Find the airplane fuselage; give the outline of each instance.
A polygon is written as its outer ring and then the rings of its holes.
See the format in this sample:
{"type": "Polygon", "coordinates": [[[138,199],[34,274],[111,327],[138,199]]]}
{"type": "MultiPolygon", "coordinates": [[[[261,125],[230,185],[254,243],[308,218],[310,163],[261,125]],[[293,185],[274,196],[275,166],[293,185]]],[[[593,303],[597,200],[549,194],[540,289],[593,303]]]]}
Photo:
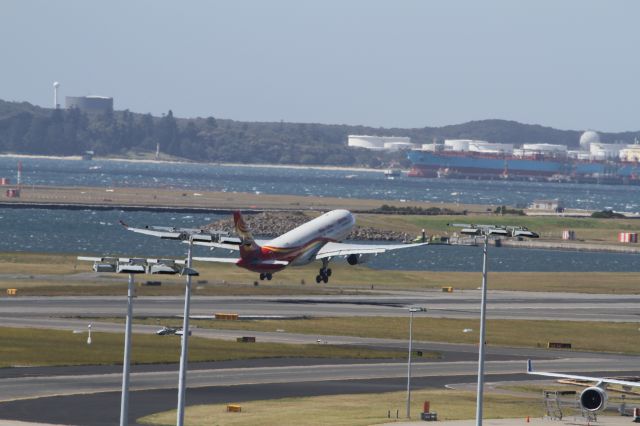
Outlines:
{"type": "Polygon", "coordinates": [[[248,258],[240,260],[237,265],[256,272],[265,273],[272,273],[283,269],[287,266],[298,266],[307,264],[315,260],[316,253],[328,242],[339,242],[345,239],[351,232],[355,224],[355,217],[348,210],[333,210],[318,217],[266,243],[260,247],[248,258]],[[284,263],[276,263],[280,260],[284,263]],[[272,263],[268,261],[277,261],[272,263]]]}

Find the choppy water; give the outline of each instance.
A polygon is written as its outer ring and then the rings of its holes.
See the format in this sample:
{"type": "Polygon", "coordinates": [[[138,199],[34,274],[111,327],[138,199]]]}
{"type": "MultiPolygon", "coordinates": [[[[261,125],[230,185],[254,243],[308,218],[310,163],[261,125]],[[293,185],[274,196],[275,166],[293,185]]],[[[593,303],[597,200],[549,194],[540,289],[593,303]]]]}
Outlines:
{"type": "MultiPolygon", "coordinates": [[[[0,252],[10,251],[64,253],[83,255],[100,255],[166,257],[185,257],[185,245],[177,242],[158,239],[128,232],[117,223],[119,219],[138,225],[152,224],[185,227],[195,227],[217,220],[222,216],[207,214],[187,214],[138,212],[23,209],[0,209],[0,221],[4,235],[0,240],[0,252]]],[[[640,271],[640,256],[629,254],[590,253],[502,248],[490,248],[490,271],[640,271]]],[[[481,247],[441,246],[428,246],[394,252],[376,257],[368,265],[374,268],[387,269],[406,269],[432,271],[481,271],[481,247]]],[[[228,251],[215,251],[213,255],[207,248],[195,247],[195,255],[206,255],[224,256],[228,251]]]]}
{"type": "MultiPolygon", "coordinates": [[[[640,210],[640,187],[529,183],[519,182],[422,179],[405,178],[389,181],[379,172],[182,164],[139,163],[118,161],[83,161],[21,158],[23,165],[22,181],[26,185],[169,187],[219,191],[236,191],[272,194],[315,195],[395,200],[523,205],[540,198],[561,198],[571,208],[597,209],[606,206],[619,210],[633,211],[640,210]]],[[[93,255],[146,256],[185,256],[184,245],[127,232],[117,224],[120,218],[134,225],[164,225],[180,227],[197,227],[221,218],[217,215],[107,211],[80,211],[25,209],[0,209],[1,238],[0,251],[51,252],[93,255]]],[[[500,248],[491,248],[490,269],[496,271],[640,271],[640,256],[630,254],[586,253],[500,248]]],[[[369,265],[375,268],[445,271],[479,271],[481,267],[481,250],[476,247],[431,246],[422,248],[405,250],[374,258],[369,265]]],[[[0,156],[0,177],[14,178],[18,159],[0,156]]],[[[210,251],[198,246],[196,255],[207,255],[210,251]]]]}
{"type": "MultiPolygon", "coordinates": [[[[271,194],[310,195],[394,200],[504,205],[527,205],[536,199],[563,199],[567,207],[598,210],[609,206],[616,210],[633,212],[640,211],[640,186],[624,186],[492,181],[425,179],[405,177],[388,181],[380,172],[283,168],[230,166],[203,164],[142,163],[119,161],[81,161],[25,158],[21,160],[23,164],[22,182],[26,185],[96,186],[112,187],[123,186],[183,188],[215,191],[248,192],[271,194]]],[[[15,181],[17,158],[0,157],[0,177],[9,177],[15,181]]]]}

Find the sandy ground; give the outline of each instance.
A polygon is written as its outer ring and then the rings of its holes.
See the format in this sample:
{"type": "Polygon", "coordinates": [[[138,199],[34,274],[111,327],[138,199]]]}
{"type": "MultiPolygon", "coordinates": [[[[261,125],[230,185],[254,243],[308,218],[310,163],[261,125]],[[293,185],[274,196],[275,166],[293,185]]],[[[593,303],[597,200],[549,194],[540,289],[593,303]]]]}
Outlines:
{"type": "Polygon", "coordinates": [[[328,210],[342,208],[358,211],[376,209],[385,204],[404,207],[408,205],[426,208],[435,206],[446,207],[459,211],[465,209],[472,212],[486,212],[486,206],[443,204],[416,202],[406,203],[399,201],[359,199],[328,197],[316,197],[285,195],[276,195],[230,192],[217,192],[164,188],[145,188],[113,187],[109,188],[85,187],[23,186],[20,198],[3,197],[1,201],[7,203],[51,204],[68,205],[135,206],[195,208],[216,210],[217,209],[259,209],[282,210],[328,210]]]}

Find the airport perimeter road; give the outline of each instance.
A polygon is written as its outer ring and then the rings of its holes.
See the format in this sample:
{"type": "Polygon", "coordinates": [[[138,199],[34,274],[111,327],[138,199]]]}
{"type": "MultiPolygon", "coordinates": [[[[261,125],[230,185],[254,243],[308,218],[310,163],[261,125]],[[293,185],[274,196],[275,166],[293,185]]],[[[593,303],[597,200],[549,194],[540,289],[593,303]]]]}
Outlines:
{"type": "MultiPolygon", "coordinates": [[[[335,365],[324,365],[193,370],[188,373],[188,388],[275,383],[313,382],[343,380],[355,380],[406,377],[406,363],[378,363],[335,365]]],[[[9,377],[0,380],[0,401],[7,401],[38,397],[108,392],[120,390],[121,384],[121,374],[114,373],[98,375],[93,374],[65,376],[9,377]]],[[[634,371],[638,365],[637,358],[608,360],[604,355],[601,359],[580,359],[540,360],[536,361],[536,369],[547,371],[577,372],[601,370],[605,369],[610,372],[621,371],[634,371]]],[[[460,362],[416,363],[411,375],[415,378],[472,375],[477,371],[477,362],[471,361],[460,362]]],[[[134,372],[131,376],[131,390],[146,390],[175,388],[177,381],[177,371],[134,372]]],[[[519,374],[525,370],[525,360],[491,361],[486,363],[486,372],[489,376],[499,374],[519,374]]]]}
{"type": "MultiPolygon", "coordinates": [[[[428,310],[424,315],[436,317],[459,318],[478,318],[480,291],[472,290],[444,293],[430,290],[418,292],[401,292],[356,296],[351,295],[267,297],[254,296],[234,297],[218,297],[198,296],[192,297],[191,315],[211,316],[216,312],[233,312],[244,315],[316,316],[407,316],[407,306],[416,305],[425,306],[428,310]]],[[[640,295],[605,295],[492,291],[488,297],[488,319],[547,319],[585,321],[630,322],[640,322],[640,295]]],[[[126,305],[124,296],[92,297],[30,297],[0,298],[0,308],[4,316],[17,317],[107,316],[124,316],[126,305]]],[[[182,313],[183,297],[137,297],[134,303],[134,314],[140,316],[176,316],[182,313]]]]}

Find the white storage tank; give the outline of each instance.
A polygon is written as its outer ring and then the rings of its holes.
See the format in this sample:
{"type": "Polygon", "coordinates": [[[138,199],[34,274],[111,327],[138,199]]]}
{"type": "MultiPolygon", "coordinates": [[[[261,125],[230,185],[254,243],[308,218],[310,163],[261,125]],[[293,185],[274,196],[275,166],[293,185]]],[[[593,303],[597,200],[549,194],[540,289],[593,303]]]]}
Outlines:
{"type": "Polygon", "coordinates": [[[363,148],[372,150],[399,149],[400,146],[407,146],[416,147],[411,142],[410,137],[402,137],[392,136],[388,137],[364,135],[348,135],[348,146],[351,147],[363,148]],[[389,148],[385,148],[385,144],[391,144],[389,148]],[[399,144],[397,147],[392,144],[399,144]]]}
{"type": "Polygon", "coordinates": [[[619,157],[621,161],[636,162],[640,161],[640,145],[629,145],[625,148],[620,150],[619,157]]]}
{"type": "Polygon", "coordinates": [[[628,146],[625,144],[615,144],[595,143],[591,143],[589,151],[592,159],[601,160],[615,159],[619,158],[620,151],[628,146]]]}
{"type": "Polygon", "coordinates": [[[509,144],[493,143],[482,141],[473,141],[469,143],[469,151],[474,152],[492,154],[513,154],[513,144],[509,144]]]}
{"type": "Polygon", "coordinates": [[[600,143],[600,137],[598,133],[592,130],[586,130],[581,136],[579,142],[581,150],[588,151],[591,144],[596,143],[600,143]]]}
{"type": "Polygon", "coordinates": [[[442,150],[443,146],[444,145],[439,144],[432,143],[428,144],[422,144],[421,146],[421,150],[424,151],[432,151],[430,152],[438,151],[442,150]]]}
{"type": "Polygon", "coordinates": [[[390,151],[408,150],[416,148],[416,145],[413,144],[409,142],[385,142],[384,145],[384,149],[390,151]]]}
{"type": "Polygon", "coordinates": [[[451,151],[468,151],[470,142],[474,141],[467,139],[446,139],[444,142],[444,150],[451,151]]]}

